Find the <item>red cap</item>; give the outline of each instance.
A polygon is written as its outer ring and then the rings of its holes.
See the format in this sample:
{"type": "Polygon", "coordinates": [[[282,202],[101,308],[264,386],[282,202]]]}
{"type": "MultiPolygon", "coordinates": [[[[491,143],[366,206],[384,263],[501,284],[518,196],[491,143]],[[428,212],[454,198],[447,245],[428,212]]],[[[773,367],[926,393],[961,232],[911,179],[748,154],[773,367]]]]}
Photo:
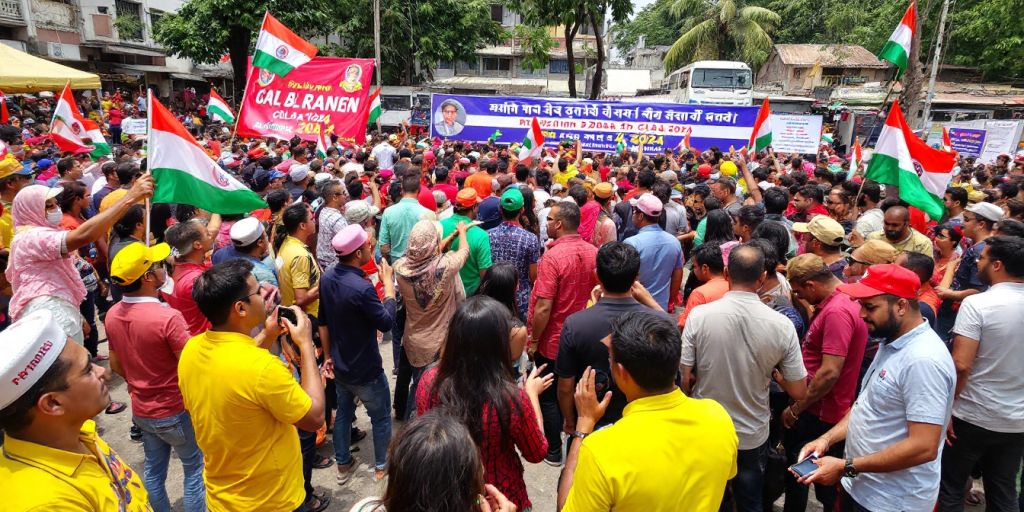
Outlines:
{"type": "Polygon", "coordinates": [[[921,286],[920,279],[915,272],[896,264],[879,264],[868,267],[866,275],[858,282],[851,284],[843,284],[838,286],[838,290],[855,299],[861,299],[873,297],[880,295],[892,295],[907,299],[916,299],[921,286]]]}
{"type": "Polygon", "coordinates": [[[713,167],[709,164],[705,163],[698,167],[698,172],[700,176],[706,178],[710,176],[713,167]]]}

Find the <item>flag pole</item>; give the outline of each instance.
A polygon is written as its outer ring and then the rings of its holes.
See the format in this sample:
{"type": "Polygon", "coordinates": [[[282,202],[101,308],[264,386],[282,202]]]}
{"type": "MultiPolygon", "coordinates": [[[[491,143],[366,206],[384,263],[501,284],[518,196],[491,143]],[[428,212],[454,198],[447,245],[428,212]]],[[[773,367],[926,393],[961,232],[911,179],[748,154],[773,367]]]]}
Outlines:
{"type": "MultiPolygon", "coordinates": [[[[152,134],[152,117],[153,113],[152,104],[152,91],[147,87],[147,134],[149,134],[147,145],[147,169],[146,174],[151,176],[151,170],[148,164],[152,160],[152,156],[154,148],[152,134]]],[[[145,244],[147,247],[151,245],[151,218],[152,198],[148,196],[145,200],[144,223],[145,221],[145,244]]],[[[155,191],[155,183],[154,185],[154,193],[155,191]]]]}

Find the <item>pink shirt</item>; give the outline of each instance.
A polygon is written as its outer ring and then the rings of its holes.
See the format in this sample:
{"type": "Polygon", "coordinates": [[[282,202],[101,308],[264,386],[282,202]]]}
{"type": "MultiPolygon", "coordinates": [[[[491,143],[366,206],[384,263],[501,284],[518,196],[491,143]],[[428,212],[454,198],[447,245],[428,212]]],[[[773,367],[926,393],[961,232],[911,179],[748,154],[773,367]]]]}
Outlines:
{"type": "Polygon", "coordinates": [[[10,317],[16,320],[29,301],[40,296],[52,296],[62,298],[77,308],[86,295],[84,284],[69,255],[61,255],[68,231],[55,227],[26,226],[19,229],[11,244],[11,256],[5,274],[14,289],[9,308],[10,317]]]}
{"type": "Polygon", "coordinates": [[[211,325],[207,318],[200,311],[197,304],[192,297],[193,282],[210,266],[204,264],[186,263],[177,263],[173,274],[174,286],[172,294],[163,296],[169,305],[182,314],[188,326],[189,332],[193,337],[210,329],[211,325]]]}
{"type": "Polygon", "coordinates": [[[837,290],[817,306],[815,314],[810,324],[803,344],[802,353],[809,383],[821,367],[824,354],[845,357],[839,378],[827,395],[806,409],[825,423],[836,424],[843,418],[852,405],[868,337],[866,325],[860,317],[860,304],[845,294],[837,290]]]}
{"type": "Polygon", "coordinates": [[[124,370],[129,393],[132,401],[132,414],[141,418],[160,419],[175,415],[185,410],[177,379],[178,356],[189,339],[188,327],[181,313],[152,297],[126,297],[109,310],[105,318],[105,326],[111,352],[116,354],[124,370]]]}
{"type": "Polygon", "coordinates": [[[569,235],[554,240],[538,264],[538,274],[529,303],[528,316],[528,324],[532,325],[537,298],[547,299],[553,302],[549,321],[543,333],[532,333],[533,338],[539,340],[539,354],[554,361],[558,352],[558,344],[563,324],[568,316],[585,308],[593,288],[597,283],[595,275],[597,248],[586,242],[578,235],[569,235]]]}

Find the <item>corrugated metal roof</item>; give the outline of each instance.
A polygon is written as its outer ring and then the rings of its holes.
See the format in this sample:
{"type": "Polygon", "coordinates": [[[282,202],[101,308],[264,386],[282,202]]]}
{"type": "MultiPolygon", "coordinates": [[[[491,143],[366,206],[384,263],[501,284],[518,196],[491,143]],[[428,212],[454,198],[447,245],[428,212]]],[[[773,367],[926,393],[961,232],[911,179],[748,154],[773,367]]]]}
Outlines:
{"type": "Polygon", "coordinates": [[[886,68],[888,64],[880,60],[861,45],[793,44],[776,44],[774,48],[785,65],[810,66],[817,64],[829,67],[872,68],[886,68]]]}

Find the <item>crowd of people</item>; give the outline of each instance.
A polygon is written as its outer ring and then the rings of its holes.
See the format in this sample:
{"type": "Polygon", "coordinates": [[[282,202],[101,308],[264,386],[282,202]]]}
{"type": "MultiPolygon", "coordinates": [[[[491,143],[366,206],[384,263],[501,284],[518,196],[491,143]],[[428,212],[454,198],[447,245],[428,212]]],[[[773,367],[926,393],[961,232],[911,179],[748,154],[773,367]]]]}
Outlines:
{"type": "Polygon", "coordinates": [[[520,163],[516,146],[411,137],[405,130],[371,134],[363,144],[333,140],[322,158],[309,140],[233,139],[226,128],[188,111],[185,124],[216,162],[264,199],[267,207],[244,214],[216,214],[184,204],[155,204],[142,141],[120,133],[120,112],[145,107],[120,94],[103,96],[98,109],[114,150],[108,159],[60,153],[48,140],[46,120],[22,117],[0,129],[7,151],[0,163],[0,251],[4,330],[0,334],[0,424],[4,431],[0,484],[4,510],[172,510],[166,483],[172,452],[183,468],[185,511],[322,511],[338,494],[313,487],[313,470],[332,470],[341,492],[356,478],[381,482],[381,496],[346,496],[353,512],[563,510],[765,511],[783,495],[785,512],[806,511],[811,493],[826,511],[957,511],[983,499],[989,511],[1024,511],[1017,492],[1024,448],[1024,155],[1005,155],[988,165],[958,155],[941,219],[931,219],[826,144],[817,155],[742,154],[717,148],[601,153],[564,140],[534,160],[520,163]],[[103,441],[93,418],[126,412],[146,457],[141,473],[132,469],[103,441]],[[555,500],[529,495],[523,465],[543,462],[561,468],[555,500]],[[110,400],[111,371],[126,381],[130,404],[110,400]],[[352,446],[369,435],[373,453],[355,457],[352,446]],[[355,427],[358,410],[369,416],[370,433],[355,427]],[[809,459],[811,472],[790,468],[809,459]]]}

